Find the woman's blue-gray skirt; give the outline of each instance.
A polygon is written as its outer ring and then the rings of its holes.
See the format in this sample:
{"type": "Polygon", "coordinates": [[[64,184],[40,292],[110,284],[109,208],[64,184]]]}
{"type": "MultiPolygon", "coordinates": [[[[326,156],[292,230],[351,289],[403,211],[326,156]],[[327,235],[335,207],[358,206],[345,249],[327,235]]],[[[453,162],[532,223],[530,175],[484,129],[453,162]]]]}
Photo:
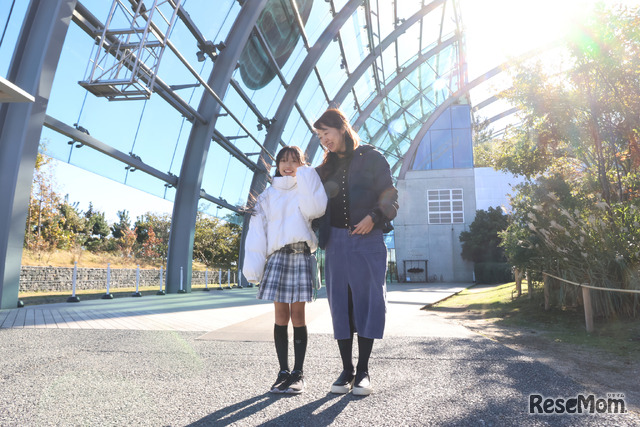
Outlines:
{"type": "Polygon", "coordinates": [[[386,283],[387,251],[381,230],[375,229],[366,235],[353,235],[346,229],[332,227],[325,254],[325,273],[327,292],[332,318],[335,339],[347,339],[351,337],[351,331],[349,313],[349,289],[351,290],[353,305],[352,319],[358,335],[366,338],[379,339],[383,337],[386,313],[386,283]]]}

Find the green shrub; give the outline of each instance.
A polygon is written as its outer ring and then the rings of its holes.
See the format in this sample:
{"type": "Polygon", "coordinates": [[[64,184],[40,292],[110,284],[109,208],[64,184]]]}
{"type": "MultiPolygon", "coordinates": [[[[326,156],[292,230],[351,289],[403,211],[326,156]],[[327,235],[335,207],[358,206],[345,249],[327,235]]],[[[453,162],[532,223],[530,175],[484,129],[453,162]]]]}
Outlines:
{"type": "Polygon", "coordinates": [[[514,275],[513,277],[512,267],[509,263],[488,262],[474,264],[475,279],[477,284],[504,283],[514,281],[514,275]]]}

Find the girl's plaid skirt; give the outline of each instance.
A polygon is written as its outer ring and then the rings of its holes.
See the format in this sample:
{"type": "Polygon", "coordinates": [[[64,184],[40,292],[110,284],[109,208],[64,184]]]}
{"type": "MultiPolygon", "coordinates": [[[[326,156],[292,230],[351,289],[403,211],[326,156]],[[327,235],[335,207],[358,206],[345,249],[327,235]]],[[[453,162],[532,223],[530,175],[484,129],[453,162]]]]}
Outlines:
{"type": "MultiPolygon", "coordinates": [[[[313,296],[310,257],[309,253],[287,253],[283,248],[271,254],[267,261],[262,279],[257,296],[258,299],[270,300],[283,303],[304,302],[312,301],[313,296]]],[[[287,246],[297,252],[303,252],[307,246],[305,242],[298,242],[287,246]]]]}

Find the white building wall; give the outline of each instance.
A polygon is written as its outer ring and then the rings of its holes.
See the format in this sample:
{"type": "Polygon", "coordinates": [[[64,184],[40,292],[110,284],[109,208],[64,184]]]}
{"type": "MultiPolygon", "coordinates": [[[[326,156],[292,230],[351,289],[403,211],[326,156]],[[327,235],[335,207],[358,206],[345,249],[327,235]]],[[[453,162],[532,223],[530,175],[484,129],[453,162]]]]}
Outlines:
{"type": "Polygon", "coordinates": [[[428,276],[434,275],[446,282],[469,282],[473,280],[473,264],[462,259],[460,255],[462,250],[459,238],[460,233],[468,229],[475,216],[476,208],[475,176],[472,168],[466,169],[453,169],[408,171],[404,180],[398,180],[399,202],[400,208],[394,221],[396,253],[399,276],[404,274],[404,260],[428,260],[428,276]],[[437,189],[463,189],[464,224],[428,224],[428,215],[427,191],[437,189]]]}
{"type": "Polygon", "coordinates": [[[523,182],[524,178],[515,176],[505,172],[497,171],[490,167],[474,168],[476,187],[476,210],[486,210],[490,207],[501,207],[505,213],[510,212],[509,195],[515,194],[514,186],[523,182]]]}

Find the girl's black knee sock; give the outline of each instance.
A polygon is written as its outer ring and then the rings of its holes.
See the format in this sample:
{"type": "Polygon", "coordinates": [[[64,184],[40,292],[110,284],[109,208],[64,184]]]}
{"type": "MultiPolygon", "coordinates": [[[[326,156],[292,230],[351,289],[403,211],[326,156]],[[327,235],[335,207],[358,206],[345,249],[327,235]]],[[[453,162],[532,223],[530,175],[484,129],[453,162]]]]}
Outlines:
{"type": "Polygon", "coordinates": [[[353,336],[349,339],[345,339],[337,340],[342,361],[343,365],[343,370],[352,372],[354,367],[353,365],[352,354],[353,336]]]}
{"type": "Polygon", "coordinates": [[[357,371],[362,372],[368,372],[368,363],[372,350],[374,339],[358,336],[358,348],[359,354],[358,358],[357,371]]]}
{"type": "Polygon", "coordinates": [[[302,371],[305,357],[306,353],[307,343],[307,337],[308,337],[306,324],[305,326],[295,327],[293,328],[294,350],[295,361],[294,362],[294,370],[302,371]]]}
{"type": "Polygon", "coordinates": [[[274,324],[274,341],[276,349],[278,359],[280,366],[280,370],[289,370],[288,359],[288,325],[281,326],[281,325],[274,324]]]}

